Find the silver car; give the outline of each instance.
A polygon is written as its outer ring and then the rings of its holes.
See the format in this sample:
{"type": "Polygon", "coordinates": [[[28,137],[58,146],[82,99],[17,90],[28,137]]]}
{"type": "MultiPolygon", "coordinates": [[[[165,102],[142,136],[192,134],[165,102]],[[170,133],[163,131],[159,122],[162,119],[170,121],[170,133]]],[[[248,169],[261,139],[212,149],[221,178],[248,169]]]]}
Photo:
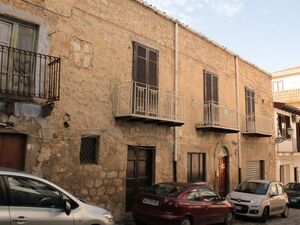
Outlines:
{"type": "Polygon", "coordinates": [[[289,204],[287,195],[284,191],[283,185],[278,182],[273,182],[265,180],[246,180],[239,185],[234,191],[227,195],[226,199],[235,205],[236,213],[238,215],[261,218],[262,222],[267,222],[266,221],[270,215],[281,214],[282,217],[286,218],[289,213],[289,204]]]}
{"type": "Polygon", "coordinates": [[[112,214],[106,210],[86,203],[76,198],[66,191],[54,184],[44,179],[31,175],[25,173],[7,169],[0,168],[0,225],[19,225],[19,224],[34,225],[113,225],[114,223],[112,214]]]}

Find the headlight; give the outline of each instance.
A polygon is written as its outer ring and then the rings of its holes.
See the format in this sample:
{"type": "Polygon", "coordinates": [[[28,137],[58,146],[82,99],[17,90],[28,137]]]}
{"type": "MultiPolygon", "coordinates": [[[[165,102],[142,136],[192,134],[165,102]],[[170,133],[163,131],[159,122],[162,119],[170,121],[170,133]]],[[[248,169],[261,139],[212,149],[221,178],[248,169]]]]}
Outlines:
{"type": "Polygon", "coordinates": [[[254,199],[249,202],[253,204],[258,204],[260,201],[260,199],[254,199]]]}
{"type": "Polygon", "coordinates": [[[106,214],[102,216],[107,219],[110,223],[113,223],[114,222],[113,217],[111,214],[106,214]]]}

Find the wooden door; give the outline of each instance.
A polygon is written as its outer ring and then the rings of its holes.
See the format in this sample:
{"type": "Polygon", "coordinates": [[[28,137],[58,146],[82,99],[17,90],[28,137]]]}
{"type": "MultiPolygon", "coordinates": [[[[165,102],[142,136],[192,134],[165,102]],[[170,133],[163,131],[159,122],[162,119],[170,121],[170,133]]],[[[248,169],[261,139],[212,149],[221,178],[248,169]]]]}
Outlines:
{"type": "Polygon", "coordinates": [[[296,133],[297,147],[297,152],[300,152],[300,123],[296,123],[296,133]]]}
{"type": "Polygon", "coordinates": [[[228,193],[228,157],[226,156],[224,157],[219,158],[219,194],[222,196],[226,196],[228,193]]]}
{"type": "Polygon", "coordinates": [[[0,134],[0,167],[4,167],[9,168],[20,170],[24,170],[25,154],[26,136],[17,134],[1,133],[0,134]]]}
{"type": "Polygon", "coordinates": [[[155,149],[147,147],[129,146],[128,149],[128,154],[126,180],[126,211],[130,211],[134,204],[134,198],[138,191],[151,186],[153,183],[153,174],[154,168],[153,161],[154,153],[155,149]]]}

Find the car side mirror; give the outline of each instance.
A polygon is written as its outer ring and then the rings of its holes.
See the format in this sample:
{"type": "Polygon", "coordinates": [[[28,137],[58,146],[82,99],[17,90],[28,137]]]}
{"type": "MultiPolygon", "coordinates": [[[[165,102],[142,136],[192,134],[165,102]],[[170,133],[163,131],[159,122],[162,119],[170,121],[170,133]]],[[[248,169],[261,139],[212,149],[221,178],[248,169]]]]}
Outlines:
{"type": "Polygon", "coordinates": [[[66,215],[70,215],[71,211],[71,205],[69,201],[68,200],[64,200],[64,213],[65,211],[66,215]]]}

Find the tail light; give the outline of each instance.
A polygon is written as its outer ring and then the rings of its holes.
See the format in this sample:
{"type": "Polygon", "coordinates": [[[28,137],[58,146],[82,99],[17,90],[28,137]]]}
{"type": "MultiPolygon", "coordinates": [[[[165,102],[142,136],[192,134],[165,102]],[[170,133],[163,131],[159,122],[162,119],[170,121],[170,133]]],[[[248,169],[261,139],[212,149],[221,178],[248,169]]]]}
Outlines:
{"type": "Polygon", "coordinates": [[[171,199],[167,201],[166,204],[167,208],[170,209],[178,208],[179,206],[178,202],[172,199],[171,199]]]}

